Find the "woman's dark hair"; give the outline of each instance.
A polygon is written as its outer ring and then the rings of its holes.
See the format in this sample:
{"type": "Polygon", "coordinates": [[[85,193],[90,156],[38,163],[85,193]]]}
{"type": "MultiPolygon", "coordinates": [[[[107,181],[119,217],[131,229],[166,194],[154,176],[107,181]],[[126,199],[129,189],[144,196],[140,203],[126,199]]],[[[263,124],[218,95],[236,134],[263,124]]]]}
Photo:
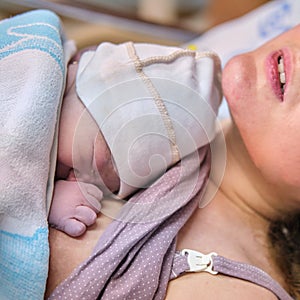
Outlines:
{"type": "Polygon", "coordinates": [[[269,230],[269,235],[273,253],[275,261],[276,261],[283,274],[285,274],[287,284],[290,290],[289,291],[290,294],[297,299],[300,299],[300,214],[298,214],[272,223],[269,230]]]}

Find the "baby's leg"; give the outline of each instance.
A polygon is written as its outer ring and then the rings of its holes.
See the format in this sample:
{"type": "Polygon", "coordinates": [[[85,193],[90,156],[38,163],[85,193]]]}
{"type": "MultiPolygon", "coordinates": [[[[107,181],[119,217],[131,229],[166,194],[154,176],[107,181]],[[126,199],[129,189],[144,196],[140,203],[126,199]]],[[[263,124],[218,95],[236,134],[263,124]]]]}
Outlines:
{"type": "Polygon", "coordinates": [[[101,206],[100,201],[102,199],[103,195],[100,189],[94,185],[82,182],[59,180],[55,184],[54,192],[49,217],[49,223],[59,230],[63,231],[69,235],[75,237],[82,235],[86,231],[86,227],[96,223],[97,214],[100,210],[101,206]]]}

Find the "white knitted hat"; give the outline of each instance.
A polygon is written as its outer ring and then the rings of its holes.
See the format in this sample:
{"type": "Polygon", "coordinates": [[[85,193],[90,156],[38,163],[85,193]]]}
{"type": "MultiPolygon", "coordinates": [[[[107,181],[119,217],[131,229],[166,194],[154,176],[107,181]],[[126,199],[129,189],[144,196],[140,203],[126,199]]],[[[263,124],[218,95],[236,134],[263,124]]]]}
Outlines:
{"type": "Polygon", "coordinates": [[[79,62],[76,83],[76,87],[78,95],[98,125],[111,151],[115,166],[120,178],[120,189],[118,195],[123,198],[129,195],[135,190],[146,187],[169,167],[202,146],[211,142],[215,135],[215,122],[218,108],[221,100],[220,79],[221,72],[219,59],[213,52],[197,52],[180,48],[163,46],[151,44],[134,44],[130,42],[118,45],[103,43],[94,51],[85,52],[79,62]]]}

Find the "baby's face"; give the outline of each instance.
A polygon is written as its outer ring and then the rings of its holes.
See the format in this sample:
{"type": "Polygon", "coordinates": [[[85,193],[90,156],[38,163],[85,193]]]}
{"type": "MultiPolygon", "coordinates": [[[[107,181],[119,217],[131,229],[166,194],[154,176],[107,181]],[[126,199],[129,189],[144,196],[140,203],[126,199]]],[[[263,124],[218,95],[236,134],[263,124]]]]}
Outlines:
{"type": "Polygon", "coordinates": [[[76,91],[76,75],[78,67],[78,60],[83,52],[79,52],[74,58],[69,65],[67,78],[66,89],[62,105],[59,132],[58,159],[59,163],[68,168],[75,169],[71,173],[77,180],[95,184],[103,189],[103,184],[111,191],[116,192],[119,187],[119,179],[113,165],[110,151],[98,126],[81,101],[78,97],[76,91]]]}

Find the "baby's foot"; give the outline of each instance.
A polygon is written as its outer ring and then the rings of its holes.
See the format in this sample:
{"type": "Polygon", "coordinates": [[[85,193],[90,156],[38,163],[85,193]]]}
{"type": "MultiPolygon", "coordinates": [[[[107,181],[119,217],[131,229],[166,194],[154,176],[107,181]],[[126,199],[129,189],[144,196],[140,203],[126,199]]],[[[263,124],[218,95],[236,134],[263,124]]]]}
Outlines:
{"type": "Polygon", "coordinates": [[[55,184],[54,192],[49,217],[49,223],[59,230],[63,231],[69,235],[75,237],[82,235],[86,230],[87,227],[92,225],[96,222],[97,216],[101,208],[100,202],[103,196],[102,191],[94,185],[82,182],[58,180],[55,184]]]}

